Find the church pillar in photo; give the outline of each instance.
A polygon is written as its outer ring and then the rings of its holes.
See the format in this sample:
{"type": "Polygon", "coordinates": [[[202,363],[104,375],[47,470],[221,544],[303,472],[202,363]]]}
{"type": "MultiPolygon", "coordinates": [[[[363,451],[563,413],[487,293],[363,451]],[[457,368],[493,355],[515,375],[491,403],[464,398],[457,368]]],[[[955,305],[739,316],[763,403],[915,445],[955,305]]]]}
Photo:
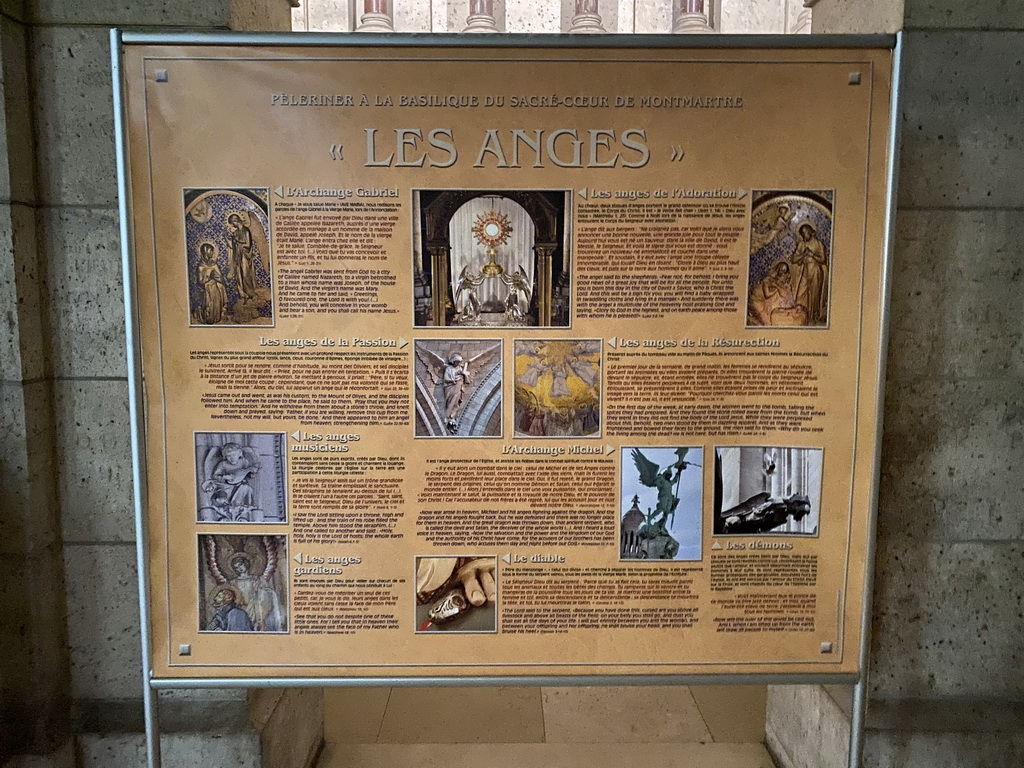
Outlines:
{"type": "Polygon", "coordinates": [[[432,278],[431,287],[433,302],[431,325],[440,326],[445,326],[447,323],[446,319],[447,299],[449,292],[449,264],[450,248],[446,245],[429,245],[428,249],[431,258],[432,272],[432,278]]]}
{"type": "Polygon", "coordinates": [[[537,257],[537,266],[538,326],[546,327],[551,325],[552,317],[552,272],[553,254],[558,245],[547,243],[543,244],[539,243],[534,246],[537,257]]]}

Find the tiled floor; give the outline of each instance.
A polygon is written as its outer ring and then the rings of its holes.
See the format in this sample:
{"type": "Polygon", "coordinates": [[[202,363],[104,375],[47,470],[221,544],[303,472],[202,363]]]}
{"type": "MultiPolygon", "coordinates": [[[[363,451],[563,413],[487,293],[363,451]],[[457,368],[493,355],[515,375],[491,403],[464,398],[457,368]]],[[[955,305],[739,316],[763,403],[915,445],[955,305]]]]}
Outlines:
{"type": "Polygon", "coordinates": [[[649,761],[666,766],[700,766],[704,768],[771,768],[772,763],[761,743],[764,735],[765,688],[754,686],[688,687],[652,686],[648,687],[327,689],[326,694],[325,749],[318,768],[476,768],[480,765],[505,762],[524,768],[559,768],[582,765],[598,768],[649,761]]]}

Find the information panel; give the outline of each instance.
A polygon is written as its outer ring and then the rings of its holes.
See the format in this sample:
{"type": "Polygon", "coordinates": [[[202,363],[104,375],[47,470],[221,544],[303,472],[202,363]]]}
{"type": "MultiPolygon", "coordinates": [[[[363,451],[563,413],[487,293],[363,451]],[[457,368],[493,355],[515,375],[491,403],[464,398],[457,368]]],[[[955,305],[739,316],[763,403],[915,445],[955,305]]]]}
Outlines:
{"type": "Polygon", "coordinates": [[[154,677],[402,677],[857,673],[877,447],[892,62],[889,48],[590,48],[571,41],[543,47],[126,45],[124,62],[134,285],[143,372],[152,655],[154,677]]]}

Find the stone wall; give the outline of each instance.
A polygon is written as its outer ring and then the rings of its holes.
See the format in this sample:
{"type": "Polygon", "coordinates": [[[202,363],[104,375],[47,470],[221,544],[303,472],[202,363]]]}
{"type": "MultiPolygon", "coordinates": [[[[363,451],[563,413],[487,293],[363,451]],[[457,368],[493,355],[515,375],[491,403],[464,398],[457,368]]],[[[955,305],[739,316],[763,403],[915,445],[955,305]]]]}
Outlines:
{"type": "Polygon", "coordinates": [[[0,476],[0,638],[4,652],[0,657],[0,763],[8,756],[31,750],[70,757],[67,715],[70,691],[60,510],[55,479],[59,473],[55,451],[54,382],[47,321],[48,283],[37,230],[42,214],[36,178],[36,139],[28,94],[30,89],[29,58],[34,45],[22,3],[6,2],[0,8],[0,87],[3,93],[2,130],[0,137],[0,476]]]}
{"type": "Polygon", "coordinates": [[[1024,698],[1021,567],[1024,562],[1024,477],[1014,454],[1024,440],[1024,317],[1019,310],[1024,286],[1024,123],[1021,119],[1024,80],[1024,6],[996,1],[907,0],[901,173],[879,523],[867,765],[989,766],[1015,764],[1024,753],[1024,721],[1018,706],[1024,698]]]}
{"type": "Polygon", "coordinates": [[[894,33],[903,28],[905,0],[807,0],[807,5],[813,8],[813,32],[827,34],[878,33],[894,33]]]}
{"type": "MultiPolygon", "coordinates": [[[[119,244],[108,28],[217,30],[222,29],[287,29],[290,11],[286,0],[145,0],[130,3],[119,0],[5,0],[0,7],[3,115],[0,157],[0,410],[0,628],[0,763],[11,765],[143,766],[141,671],[122,291],[119,244]]],[[[247,701],[246,691],[198,691],[160,697],[166,765],[302,766],[322,740],[319,692],[284,691],[270,699],[247,701]]]]}
{"type": "MultiPolygon", "coordinates": [[[[1024,125],[1024,4],[995,1],[906,0],[903,100],[900,118],[902,145],[884,427],[865,766],[923,768],[1019,765],[1024,753],[1024,698],[1021,567],[1024,562],[1024,480],[1016,454],[1024,439],[1024,315],[1020,310],[1024,284],[1024,125]]],[[[893,4],[822,0],[814,6],[816,31],[876,31],[893,30],[893,4]]],[[[788,754],[813,753],[815,741],[783,727],[803,711],[775,689],[769,695],[768,729],[788,754]]],[[[841,725],[845,716],[834,711],[822,715],[841,725]]],[[[786,768],[803,763],[781,759],[786,768]]]]}
{"type": "MultiPolygon", "coordinates": [[[[1024,264],[1024,156],[1020,151],[1024,4],[993,0],[907,0],[903,145],[886,406],[867,766],[1010,766],[1024,751],[1019,702],[1023,698],[1020,567],[1024,556],[1023,486],[1015,455],[1024,437],[1024,315],[1020,311],[1024,264]]],[[[15,755],[47,755],[51,765],[141,766],[141,690],[122,312],[106,26],[281,29],[288,11],[282,0],[159,1],[4,0],[0,7],[0,60],[3,103],[0,143],[0,479],[0,642],[0,761],[15,755]]],[[[296,728],[318,721],[314,713],[296,723],[294,712],[317,712],[315,693],[245,695],[214,691],[163,698],[168,764],[248,765],[276,764],[276,754],[310,755],[273,739],[277,731],[313,744],[318,736],[296,728]]],[[[774,689],[770,695],[769,736],[783,765],[830,765],[842,740],[843,708],[821,688],[774,689]]],[[[822,0],[815,6],[815,31],[894,31],[904,4],[822,0]]],[[[610,32],[669,31],[667,8],[603,2],[598,6],[610,32]]],[[[435,15],[455,24],[455,3],[434,2],[435,15]]],[[[518,18],[518,6],[507,0],[502,10],[506,27],[518,18]]],[[[731,17],[723,0],[721,32],[731,17]]],[[[559,29],[576,13],[560,12],[559,29]]]]}

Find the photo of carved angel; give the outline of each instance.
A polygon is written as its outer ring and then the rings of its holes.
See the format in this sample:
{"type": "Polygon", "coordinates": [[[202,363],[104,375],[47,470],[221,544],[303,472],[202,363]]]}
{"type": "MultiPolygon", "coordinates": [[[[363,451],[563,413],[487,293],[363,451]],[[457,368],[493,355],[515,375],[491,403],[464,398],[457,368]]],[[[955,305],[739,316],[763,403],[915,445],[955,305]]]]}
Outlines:
{"type": "Polygon", "coordinates": [[[199,632],[250,632],[283,633],[288,631],[287,545],[285,536],[230,535],[199,535],[198,540],[199,572],[199,632]]]}
{"type": "Polygon", "coordinates": [[[236,433],[198,432],[194,434],[195,446],[197,521],[213,523],[283,523],[287,521],[286,442],[284,433],[236,433]]]}
{"type": "Polygon", "coordinates": [[[441,340],[417,340],[414,345],[414,361],[416,400],[416,437],[500,437],[502,433],[502,341],[490,339],[445,339],[441,340]]]}
{"type": "Polygon", "coordinates": [[[539,339],[535,340],[515,340],[514,345],[515,379],[515,437],[599,437],[601,420],[601,340],[588,340],[539,339]]]}
{"type": "Polygon", "coordinates": [[[185,259],[188,278],[190,325],[194,327],[219,327],[245,325],[274,325],[273,284],[270,247],[269,190],[265,188],[241,189],[184,189],[185,259]]]}

